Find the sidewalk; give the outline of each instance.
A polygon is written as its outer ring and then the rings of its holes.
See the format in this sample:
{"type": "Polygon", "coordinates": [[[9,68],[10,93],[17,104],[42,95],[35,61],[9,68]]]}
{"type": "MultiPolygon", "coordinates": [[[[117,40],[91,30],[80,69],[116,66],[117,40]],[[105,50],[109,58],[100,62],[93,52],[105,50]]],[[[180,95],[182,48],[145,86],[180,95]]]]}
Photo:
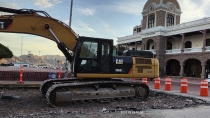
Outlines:
{"type": "Polygon", "coordinates": [[[35,88],[39,88],[40,86],[43,82],[44,81],[24,81],[21,83],[18,81],[0,81],[0,87],[12,87],[10,88],[15,87],[24,87],[35,88]]]}
{"type": "MultiPolygon", "coordinates": [[[[189,91],[188,93],[180,93],[180,91],[178,90],[166,91],[162,89],[156,90],[158,89],[152,89],[154,88],[150,87],[151,90],[159,92],[173,95],[177,95],[182,96],[194,98],[206,101],[208,103],[210,103],[210,96],[206,97],[201,96],[198,94],[194,94],[194,93],[189,91]]],[[[186,78],[188,80],[188,84],[194,84],[199,85],[201,84],[201,80],[203,79],[197,78],[193,78],[183,77],[186,78]]],[[[175,78],[172,77],[168,77],[174,82],[181,82],[182,77],[181,79],[181,77],[177,78],[179,77],[173,77],[175,78]]],[[[160,78],[161,81],[165,81],[166,78],[162,78],[164,77],[160,78]]]]}

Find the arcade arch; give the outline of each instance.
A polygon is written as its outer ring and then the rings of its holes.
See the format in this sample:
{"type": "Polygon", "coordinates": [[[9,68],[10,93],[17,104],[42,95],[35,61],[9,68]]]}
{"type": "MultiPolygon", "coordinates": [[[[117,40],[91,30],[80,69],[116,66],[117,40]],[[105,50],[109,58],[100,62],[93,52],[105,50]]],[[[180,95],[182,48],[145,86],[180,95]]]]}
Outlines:
{"type": "Polygon", "coordinates": [[[186,75],[186,77],[201,77],[202,68],[201,63],[202,62],[196,59],[187,59],[186,61],[185,59],[184,72],[186,75]]]}

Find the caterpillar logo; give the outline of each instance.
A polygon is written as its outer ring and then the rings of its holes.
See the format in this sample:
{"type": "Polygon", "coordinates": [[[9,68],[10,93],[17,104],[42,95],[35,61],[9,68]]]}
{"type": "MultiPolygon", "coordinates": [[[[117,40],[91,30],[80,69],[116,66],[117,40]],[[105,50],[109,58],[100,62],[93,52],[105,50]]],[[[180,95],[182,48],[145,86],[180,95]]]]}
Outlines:
{"type": "Polygon", "coordinates": [[[0,29],[6,30],[10,28],[12,26],[13,22],[13,20],[11,19],[0,19],[0,29]]]}
{"type": "Polygon", "coordinates": [[[123,64],[123,59],[116,59],[116,64],[123,64]]]}

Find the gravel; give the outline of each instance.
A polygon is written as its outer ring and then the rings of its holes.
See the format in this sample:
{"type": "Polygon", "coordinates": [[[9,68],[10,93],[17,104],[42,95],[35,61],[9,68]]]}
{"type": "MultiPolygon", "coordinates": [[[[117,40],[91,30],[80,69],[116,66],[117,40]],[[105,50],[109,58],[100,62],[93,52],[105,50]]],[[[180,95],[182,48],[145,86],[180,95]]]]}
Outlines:
{"type": "Polygon", "coordinates": [[[54,108],[50,107],[47,103],[45,98],[40,93],[39,89],[23,89],[1,88],[0,91],[4,91],[3,96],[10,96],[0,100],[0,118],[41,118],[52,118],[50,117],[59,118],[66,118],[70,117],[77,118],[83,118],[114,117],[124,118],[131,117],[135,118],[140,117],[147,118],[154,117],[145,113],[155,109],[161,110],[170,109],[180,109],[199,106],[210,105],[207,102],[199,99],[192,98],[174,95],[169,95],[164,93],[160,93],[153,91],[150,92],[149,98],[145,101],[137,99],[121,100],[117,100],[107,103],[102,103],[91,101],[93,102],[85,103],[75,102],[68,106],[61,106],[54,108]],[[13,99],[10,98],[14,95],[13,99]]]}

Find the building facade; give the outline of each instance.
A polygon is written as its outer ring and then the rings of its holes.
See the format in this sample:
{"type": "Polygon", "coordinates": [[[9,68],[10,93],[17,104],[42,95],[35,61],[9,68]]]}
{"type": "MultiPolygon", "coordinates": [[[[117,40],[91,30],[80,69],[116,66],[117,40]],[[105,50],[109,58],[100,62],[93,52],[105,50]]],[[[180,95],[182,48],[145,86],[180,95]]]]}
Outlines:
{"type": "Polygon", "coordinates": [[[142,14],[143,18],[140,25],[133,28],[133,34],[128,36],[119,37],[117,41],[118,45],[125,45],[128,49],[145,50],[152,51],[155,55],[155,57],[159,60],[160,70],[160,76],[168,75],[171,76],[192,77],[203,78],[207,77],[210,72],[210,17],[184,23],[180,24],[181,14],[181,8],[177,0],[148,0],[143,8],[142,14]]]}

